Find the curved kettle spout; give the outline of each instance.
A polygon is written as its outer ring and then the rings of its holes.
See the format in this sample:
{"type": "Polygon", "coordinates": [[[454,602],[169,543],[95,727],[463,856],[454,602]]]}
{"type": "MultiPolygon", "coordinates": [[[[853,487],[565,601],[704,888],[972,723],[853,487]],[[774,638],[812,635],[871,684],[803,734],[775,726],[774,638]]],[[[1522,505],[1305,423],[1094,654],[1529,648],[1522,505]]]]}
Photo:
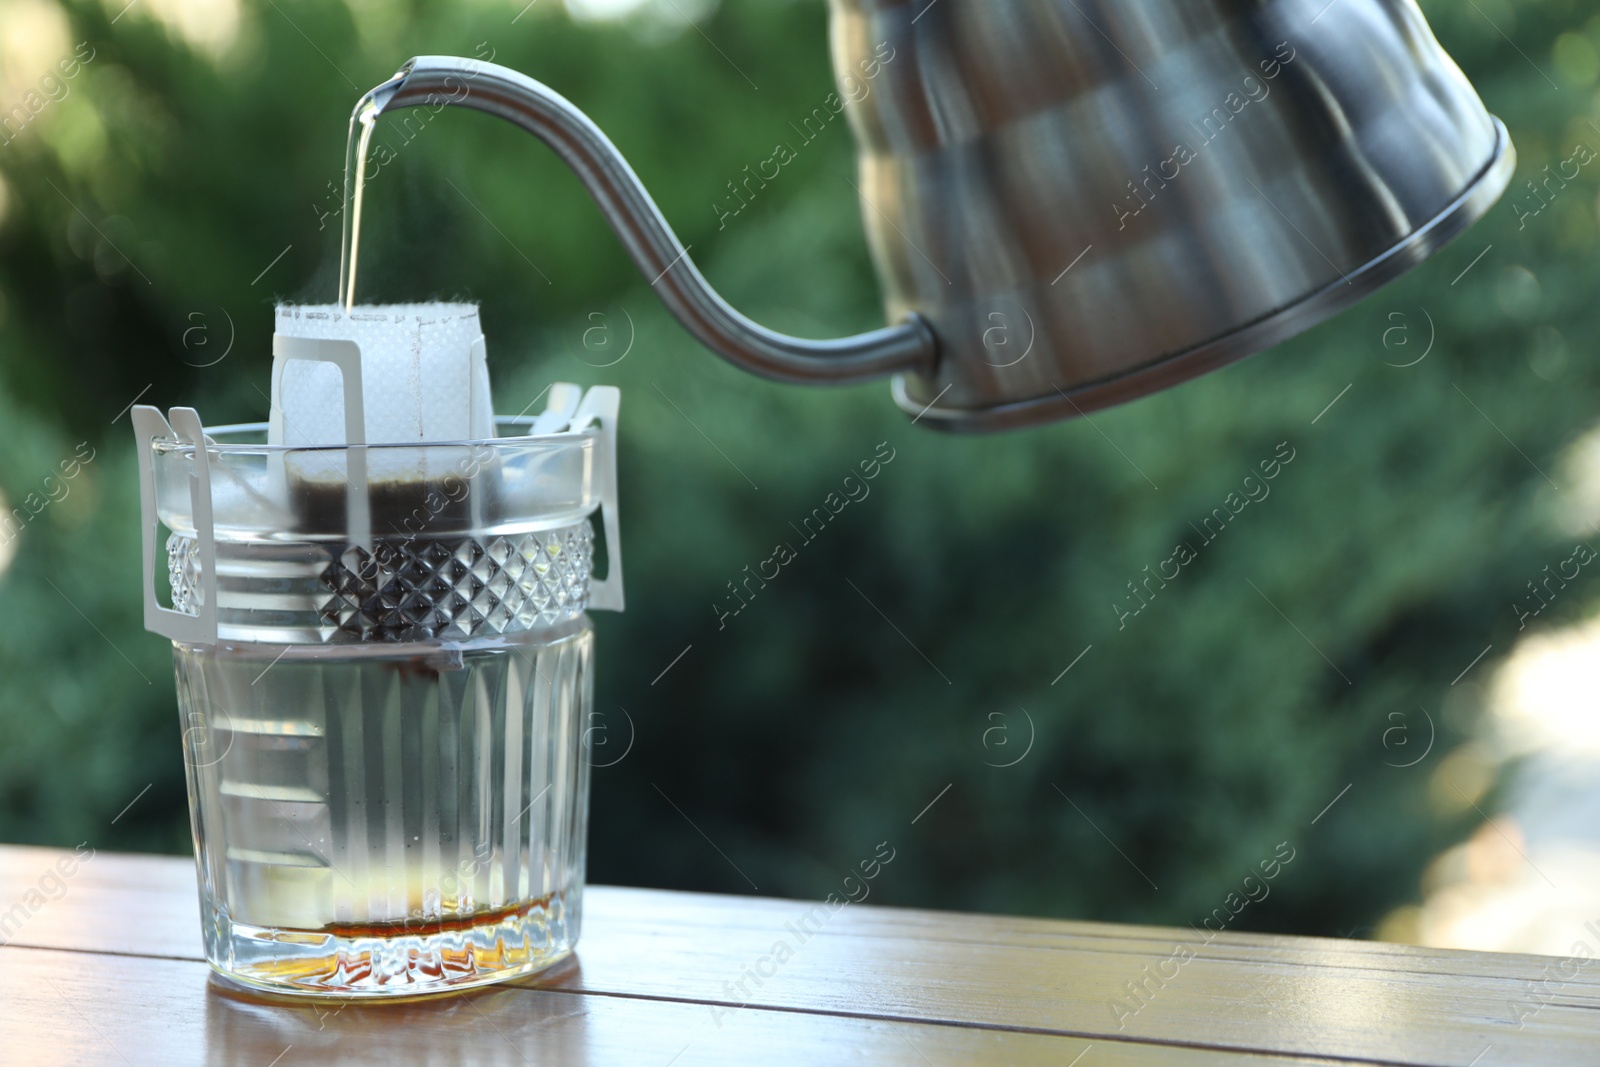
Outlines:
{"type": "Polygon", "coordinates": [[[848,383],[908,370],[931,373],[936,363],[936,340],[926,321],[914,313],[899,325],[835,340],[807,340],[768,330],[736,311],[710,287],[627,161],[597,125],[567,99],[541,83],[503,66],[457,57],[428,56],[411,59],[394,78],[369,95],[381,113],[405,107],[450,104],[476,109],[509,121],[542,140],[573,170],[600,208],[631,257],[669,311],[700,341],[733,364],[766,377],[787,382],[848,383]]]}

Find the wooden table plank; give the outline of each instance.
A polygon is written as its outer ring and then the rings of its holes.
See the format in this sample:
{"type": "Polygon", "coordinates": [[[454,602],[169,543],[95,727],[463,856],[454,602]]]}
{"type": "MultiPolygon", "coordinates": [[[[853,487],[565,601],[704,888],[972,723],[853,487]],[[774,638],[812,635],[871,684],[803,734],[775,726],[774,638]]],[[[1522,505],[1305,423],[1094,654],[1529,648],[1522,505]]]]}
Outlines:
{"type": "MultiPolygon", "coordinates": [[[[1554,962],[1541,957],[1441,952],[1359,942],[1224,933],[1208,944],[1193,932],[852,906],[833,913],[806,902],[590,887],[578,964],[520,984],[522,991],[600,1001],[676,1002],[715,1036],[732,1017],[817,1016],[866,1034],[933,1025],[939,1048],[976,1039],[972,1034],[1029,1032],[1043,1040],[1130,1049],[1194,1046],[1383,1063],[1468,1065],[1600,1062],[1600,965],[1529,990],[1554,962]],[[1195,956],[1178,967],[1172,954],[1180,942],[1195,956]],[[794,955],[779,965],[772,951],[781,940],[794,955]],[[1126,990],[1129,983],[1146,983],[1142,1006],[1126,990]],[[1517,1014],[1547,1000],[1520,1028],[1517,1014]]],[[[192,861],[102,854],[78,865],[57,899],[45,900],[10,937],[12,945],[200,960],[192,861]]],[[[48,850],[0,848],[0,906],[35,888],[62,854],[48,850]]],[[[4,970],[19,949],[0,952],[4,970]]]]}
{"type": "MultiPolygon", "coordinates": [[[[111,863],[82,862],[66,887],[76,904],[43,909],[12,940],[23,945],[203,959],[192,861],[175,857],[107,853],[111,863]]],[[[1192,930],[852,905],[830,920],[825,932],[857,938],[890,938],[937,941],[993,947],[1054,947],[1077,952],[1119,952],[1165,958],[1179,942],[1200,946],[1200,933],[1192,930]]],[[[1431,949],[1375,942],[1225,932],[1198,953],[1207,958],[1370,969],[1538,982],[1555,962],[1550,957],[1431,949]]],[[[708,931],[771,931],[811,906],[788,900],[594,886],[586,890],[585,911],[590,923],[612,928],[660,925],[651,908],[670,903],[673,927],[708,931]]],[[[62,856],[59,850],[21,846],[0,846],[0,901],[19,901],[62,856]]],[[[1566,991],[1600,990],[1600,966],[1590,966],[1565,983],[1566,991]]],[[[1593,943],[1600,934],[1579,933],[1593,943]]]]}
{"type": "Polygon", "coordinates": [[[92,852],[78,854],[68,851],[21,846],[0,846],[0,943],[204,960],[194,861],[186,858],[92,852]],[[28,894],[37,892],[44,903],[35,910],[28,907],[28,894]],[[15,907],[22,903],[26,913],[19,917],[15,907]]]}
{"type": "MultiPolygon", "coordinates": [[[[782,922],[763,930],[686,928],[658,904],[659,924],[615,920],[584,934],[582,983],[560,978],[563,989],[626,989],[634,995],[675,996],[740,1003],[744,996],[728,989],[785,935],[796,953],[749,998],[756,1005],[1034,1029],[1041,1031],[1332,1056],[1392,1063],[1502,1064],[1600,1061],[1600,998],[1593,989],[1567,988],[1520,1031],[1513,1004],[1526,995],[1521,978],[1419,973],[1321,964],[1312,943],[1303,943],[1304,963],[1222,958],[1199,953],[1164,984],[1149,983],[1147,1004],[1120,1020],[1111,1008],[1116,998],[1133,1007],[1125,985],[1141,981],[1173,953],[1173,942],[1145,942],[1138,951],[1088,950],[1043,945],[997,948],[902,936],[856,937],[845,922],[799,944],[782,922]]],[[[807,905],[795,903],[786,905],[791,925],[807,905]]]]}
{"type": "MultiPolygon", "coordinates": [[[[1038,919],[859,905],[844,909],[825,928],[825,933],[852,937],[944,942],[995,948],[1054,948],[1078,952],[1129,953],[1167,958],[1177,943],[1192,945],[1201,957],[1261,963],[1303,964],[1451,976],[1471,975],[1517,981],[1538,980],[1554,962],[1552,957],[1431,949],[1389,943],[1276,935],[1222,933],[1207,944],[1203,930],[1038,919]]],[[[724,896],[611,887],[594,887],[593,910],[608,924],[653,925],[648,903],[671,902],[673,926],[715,930],[771,930],[811,907],[811,902],[743,897],[731,908],[724,896]]],[[[1579,971],[1570,986],[1600,992],[1600,965],[1579,971]]],[[[1600,934],[1585,934],[1592,941],[1600,934]]],[[[1600,944],[1590,948],[1600,954],[1600,944]]]]}
{"type": "MultiPolygon", "coordinates": [[[[1048,1035],[746,1009],[714,1021],[705,1005],[505,987],[464,995],[385,1005],[283,1003],[231,993],[209,978],[209,968],[194,962],[14,948],[0,949],[0,1062],[34,1062],[55,1065],[127,1063],[261,1065],[416,1063],[503,1067],[532,1064],[606,1064],[687,1067],[707,1065],[872,1063],[916,1067],[962,1063],[1066,1066],[1084,1053],[1083,1067],[1230,1067],[1236,1056],[1214,1051],[1102,1042],[1048,1035]]],[[[1328,1060],[1252,1056],[1251,1067],[1330,1067],[1328,1060]]]]}

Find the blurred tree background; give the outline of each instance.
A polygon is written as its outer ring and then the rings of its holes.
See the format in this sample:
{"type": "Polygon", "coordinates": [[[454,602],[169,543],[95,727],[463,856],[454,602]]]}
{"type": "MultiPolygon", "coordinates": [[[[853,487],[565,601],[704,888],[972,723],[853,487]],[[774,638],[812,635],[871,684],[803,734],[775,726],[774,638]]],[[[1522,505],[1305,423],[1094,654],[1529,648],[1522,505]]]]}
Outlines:
{"type": "MultiPolygon", "coordinates": [[[[627,614],[599,617],[597,706],[620,762],[594,772],[591,881],[822,897],[880,840],[898,849],[874,902],[1134,921],[1198,922],[1285,840],[1297,857],[1240,927],[1364,935],[1395,905],[1414,898],[1428,858],[1468,833],[1495,798],[1448,760],[1475,728],[1483,675],[1511,645],[1525,583],[1570,554],[1560,457],[1596,412],[1596,166],[1530,219],[1527,179],[1600,139],[1600,22],[1580,0],[1424,4],[1439,37],[1511,130],[1521,158],[1512,190],[1484,223],[1397,285],[1273,353],[1093,419],[998,437],[951,439],[908,425],[880,385],[828,392],[773,385],[723,365],[667,319],[574,179],[535,140],[484,116],[451,109],[408,131],[386,118],[375,139],[395,152],[371,186],[362,298],[481,300],[499,408],[516,413],[553,380],[621,385],[627,614]],[[895,458],[855,503],[738,615],[720,622],[715,604],[882,442],[895,458]],[[1285,442],[1295,457],[1254,503],[1124,627],[1129,589],[1285,442]]],[[[725,188],[833,91],[820,0],[651,0],[624,19],[578,18],[556,0],[6,0],[0,11],[0,107],[23,100],[60,58],[93,55],[0,154],[0,482],[8,507],[57,494],[0,553],[0,840],[175,852],[188,849],[188,818],[168,646],[142,629],[130,402],[196,405],[211,424],[265,419],[273,302],[333,299],[346,119],[356,98],[413,53],[477,55],[533,74],[587,110],[626,154],[715,286],[761,323],[816,337],[882,324],[855,201],[849,130],[835,123],[724,227],[725,188]],[[49,490],[76,449],[82,470],[49,490]]],[[[1600,597],[1588,577],[1538,621],[1588,615],[1600,597]]]]}

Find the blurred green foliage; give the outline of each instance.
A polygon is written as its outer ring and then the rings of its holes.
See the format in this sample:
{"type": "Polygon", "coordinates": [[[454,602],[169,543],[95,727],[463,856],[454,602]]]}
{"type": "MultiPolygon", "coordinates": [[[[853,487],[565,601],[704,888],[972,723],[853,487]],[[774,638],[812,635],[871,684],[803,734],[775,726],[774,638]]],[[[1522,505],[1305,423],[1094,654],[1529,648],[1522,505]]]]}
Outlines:
{"type": "MultiPolygon", "coordinates": [[[[1476,230],[1398,284],[1279,351],[1093,419],[1000,437],[949,439],[908,425],[879,386],[828,391],[776,386],[724,366],[668,321],[573,178],[534,140],[480,115],[448,110],[409,135],[385,119],[377,136],[397,153],[373,183],[363,298],[481,300],[499,407],[515,413],[554,379],[622,386],[628,613],[600,618],[598,707],[622,761],[594,773],[592,880],[820,897],[879,840],[899,849],[875,902],[1181,924],[1208,914],[1282,840],[1298,857],[1241,925],[1294,932],[1360,932],[1416,893],[1419,870],[1477,818],[1429,799],[1433,768],[1473,729],[1487,672],[1516,638],[1512,600],[1570,545],[1555,523],[1560,452],[1594,419],[1596,169],[1522,229],[1512,204],[1526,179],[1599,137],[1600,22],[1577,0],[1425,6],[1441,39],[1511,129],[1522,159],[1512,192],[1476,230]],[[1254,504],[1123,629],[1113,604],[1283,441],[1295,452],[1264,501],[1254,504]],[[718,622],[728,589],[885,441],[896,458],[740,615],[718,622]]],[[[85,442],[95,457],[20,535],[0,592],[0,840],[184,851],[188,821],[168,648],[142,629],[129,402],[196,405],[212,424],[264,418],[273,301],[332,299],[338,256],[337,198],[347,117],[355,98],[413,53],[479,54],[544,79],[588,111],[627,155],[714,284],[759,322],[818,337],[882,323],[851,186],[853,155],[843,123],[816,140],[737,218],[718,228],[724,186],[832,91],[822,3],[730,0],[690,29],[664,4],[625,24],[574,23],[555,3],[244,0],[235,28],[154,17],[185,6],[64,3],[68,42],[95,49],[68,92],[0,151],[0,491],[16,507],[85,442]]],[[[1596,600],[1582,588],[1547,614],[1570,619],[1596,600]]]]}

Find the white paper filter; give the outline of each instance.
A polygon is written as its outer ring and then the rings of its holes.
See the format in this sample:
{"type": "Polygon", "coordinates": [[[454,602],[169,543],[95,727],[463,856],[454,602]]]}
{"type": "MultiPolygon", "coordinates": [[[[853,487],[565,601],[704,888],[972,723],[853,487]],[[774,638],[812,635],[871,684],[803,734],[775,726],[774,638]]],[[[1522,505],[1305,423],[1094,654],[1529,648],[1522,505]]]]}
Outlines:
{"type": "MultiPolygon", "coordinates": [[[[366,444],[485,439],[493,436],[492,406],[485,362],[473,350],[483,339],[476,305],[435,303],[357,307],[347,314],[341,305],[278,306],[275,332],[287,337],[356,341],[361,351],[366,444]]],[[[275,387],[269,441],[274,444],[305,445],[346,444],[342,376],[333,364],[288,361],[275,387]]]]}
{"type": "MultiPolygon", "coordinates": [[[[493,409],[477,307],[469,304],[435,303],[361,306],[347,313],[342,305],[280,305],[276,310],[276,333],[282,337],[351,341],[360,347],[364,443],[373,444],[478,440],[494,437],[493,409]]],[[[294,446],[347,445],[343,374],[336,365],[289,358],[274,373],[268,443],[294,446]]],[[[374,454],[364,473],[367,479],[424,478],[431,473],[399,459],[374,454]]],[[[290,461],[297,477],[345,477],[344,462],[321,456],[312,462],[290,461]]]]}

